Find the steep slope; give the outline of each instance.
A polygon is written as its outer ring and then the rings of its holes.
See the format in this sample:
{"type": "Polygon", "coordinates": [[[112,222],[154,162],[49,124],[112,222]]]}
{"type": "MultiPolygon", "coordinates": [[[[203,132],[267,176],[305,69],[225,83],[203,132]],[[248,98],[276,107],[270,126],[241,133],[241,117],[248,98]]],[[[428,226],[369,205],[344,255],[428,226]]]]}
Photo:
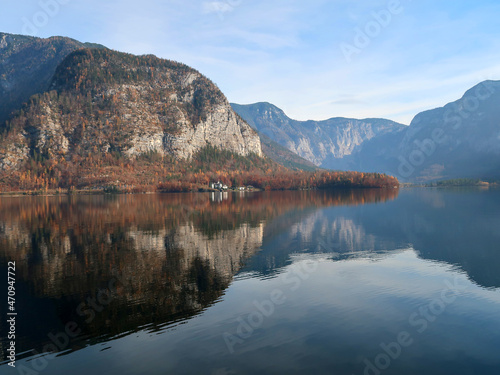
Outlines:
{"type": "Polygon", "coordinates": [[[314,171],[318,169],[313,163],[301,157],[295,153],[282,146],[267,136],[263,134],[259,133],[263,154],[269,158],[277,163],[286,167],[293,170],[314,171]]]}
{"type": "Polygon", "coordinates": [[[318,166],[334,169],[349,169],[350,165],[342,159],[350,155],[362,145],[367,140],[386,134],[400,132],[405,126],[389,120],[381,119],[369,119],[361,120],[342,118],[334,118],[323,121],[298,121],[290,119],[282,110],[269,103],[258,103],[249,105],[231,104],[236,112],[255,129],[285,147],[318,166]]]}
{"type": "Polygon", "coordinates": [[[234,113],[225,97],[213,83],[196,71],[183,64],[150,56],[136,56],[103,49],[84,49],[72,53],[58,66],[50,87],[51,91],[34,97],[7,125],[8,131],[0,146],[0,169],[7,169],[17,166],[32,156],[52,160],[83,158],[96,153],[114,155],[118,157],[134,158],[141,154],[156,153],[162,155],[170,155],[178,159],[188,159],[205,146],[211,145],[245,156],[251,154],[262,155],[259,138],[254,130],[234,113]]]}
{"type": "Polygon", "coordinates": [[[105,48],[96,44],[82,43],[72,39],[63,37],[53,37],[46,39],[28,36],[0,33],[0,130],[12,111],[16,110],[34,94],[44,92],[48,87],[57,67],[66,56],[77,49],[86,48],[105,48]]]}
{"type": "Polygon", "coordinates": [[[498,179],[500,175],[500,81],[485,81],[468,90],[461,99],[442,107],[418,114],[407,129],[398,134],[376,138],[364,144],[362,148],[351,156],[351,163],[361,167],[367,171],[375,171],[393,174],[404,181],[424,182],[439,179],[462,178],[475,178],[498,179]]]}

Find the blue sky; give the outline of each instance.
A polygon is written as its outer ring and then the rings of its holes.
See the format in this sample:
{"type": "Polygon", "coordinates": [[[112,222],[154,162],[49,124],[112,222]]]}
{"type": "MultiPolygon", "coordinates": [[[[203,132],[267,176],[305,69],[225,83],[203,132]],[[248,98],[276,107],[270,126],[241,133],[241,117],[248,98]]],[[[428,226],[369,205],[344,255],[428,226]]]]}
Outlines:
{"type": "Polygon", "coordinates": [[[290,0],[141,0],[25,0],[21,1],[5,1],[0,16],[0,31],[19,34],[26,33],[42,37],[61,35],[84,41],[100,43],[117,50],[138,54],[151,54],[183,62],[197,69],[215,82],[232,102],[244,104],[267,100],[283,109],[290,117],[303,120],[312,119],[318,120],[336,116],[361,118],[384,117],[408,124],[418,112],[440,106],[457,99],[469,88],[486,79],[500,79],[500,2],[491,0],[452,1],[410,0],[310,0],[306,1],[290,0]]]}

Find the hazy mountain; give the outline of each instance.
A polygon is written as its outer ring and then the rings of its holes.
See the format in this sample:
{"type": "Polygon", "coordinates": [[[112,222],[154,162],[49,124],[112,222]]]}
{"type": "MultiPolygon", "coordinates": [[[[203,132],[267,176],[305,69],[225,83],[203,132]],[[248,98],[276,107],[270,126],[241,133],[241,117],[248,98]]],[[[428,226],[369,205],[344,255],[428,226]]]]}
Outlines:
{"type": "Polygon", "coordinates": [[[324,121],[296,121],[287,117],[282,110],[268,103],[260,103],[249,105],[232,104],[233,108],[253,127],[285,147],[320,166],[326,168],[385,173],[395,176],[401,181],[422,182],[441,179],[466,178],[500,179],[500,81],[485,81],[467,91],[462,98],[443,107],[419,113],[407,127],[388,120],[374,119],[358,120],[335,118],[324,121]]]}
{"type": "Polygon", "coordinates": [[[334,169],[354,169],[343,159],[358,149],[366,141],[385,134],[397,133],[403,130],[405,126],[389,120],[381,119],[369,119],[361,120],[342,118],[333,118],[322,121],[299,121],[291,119],[279,108],[269,103],[259,103],[247,105],[233,104],[232,106],[236,112],[246,120],[253,128],[302,157],[320,167],[334,169]]]}
{"type": "Polygon", "coordinates": [[[392,174],[403,180],[421,182],[439,179],[462,178],[474,178],[495,179],[500,177],[500,81],[485,81],[468,90],[462,98],[443,107],[420,113],[414,118],[409,127],[398,133],[375,138],[364,144],[362,148],[350,156],[350,163],[360,169],[367,171],[378,171],[392,174]]]}
{"type": "Polygon", "coordinates": [[[66,56],[77,49],[86,48],[105,48],[97,44],[83,43],[66,37],[53,37],[46,39],[28,36],[0,33],[0,129],[11,112],[17,109],[33,95],[47,90],[57,67],[66,56]]]}

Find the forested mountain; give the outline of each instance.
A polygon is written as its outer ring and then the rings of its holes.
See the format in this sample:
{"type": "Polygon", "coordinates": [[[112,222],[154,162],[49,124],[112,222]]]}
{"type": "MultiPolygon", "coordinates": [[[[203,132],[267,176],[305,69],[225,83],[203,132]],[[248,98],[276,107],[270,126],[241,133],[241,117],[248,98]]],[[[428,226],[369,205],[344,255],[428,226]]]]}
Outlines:
{"type": "MultiPolygon", "coordinates": [[[[34,95],[20,108],[9,116],[0,134],[0,190],[97,189],[114,189],[130,191],[158,190],[179,191],[208,188],[209,181],[220,180],[229,185],[251,185],[268,189],[303,188],[337,186],[398,186],[397,180],[380,174],[367,175],[354,173],[332,174],[327,172],[312,174],[294,173],[263,156],[260,139],[256,132],[234,112],[226,98],[214,83],[195,70],[182,63],[158,58],[152,55],[136,56],[101,48],[97,49],[83,48],[69,53],[56,68],[45,91],[34,95]]],[[[6,43],[14,43],[14,47],[3,47],[6,51],[16,47],[15,39],[5,37],[6,43]]],[[[5,74],[5,82],[12,81],[10,74],[5,74]]]]}
{"type": "MultiPolygon", "coordinates": [[[[29,36],[0,33],[0,129],[5,126],[5,122],[14,111],[20,109],[23,103],[27,102],[32,95],[42,93],[48,89],[57,67],[70,53],[82,48],[106,48],[100,45],[91,43],[82,43],[73,39],[63,37],[39,38],[29,36]]],[[[269,139],[262,139],[264,154],[280,164],[296,169],[312,170],[317,169],[313,164],[286,149],[281,147],[269,139]]]]}
{"type": "Polygon", "coordinates": [[[73,168],[93,158],[132,159],[145,155],[167,156],[176,160],[189,158],[206,146],[217,147],[244,156],[251,154],[261,157],[261,146],[257,134],[233,112],[226,98],[214,84],[195,70],[183,64],[150,56],[136,56],[103,49],[84,49],[70,53],[58,67],[53,77],[48,91],[34,96],[14,117],[7,121],[6,130],[0,145],[0,168],[6,171],[17,169],[31,160],[68,166],[73,163],[73,168]]]}
{"type": "Polygon", "coordinates": [[[0,129],[11,112],[17,109],[33,95],[47,90],[57,66],[69,53],[82,48],[105,48],[99,44],[84,43],[65,37],[53,37],[45,39],[28,36],[0,33],[0,129]]]}

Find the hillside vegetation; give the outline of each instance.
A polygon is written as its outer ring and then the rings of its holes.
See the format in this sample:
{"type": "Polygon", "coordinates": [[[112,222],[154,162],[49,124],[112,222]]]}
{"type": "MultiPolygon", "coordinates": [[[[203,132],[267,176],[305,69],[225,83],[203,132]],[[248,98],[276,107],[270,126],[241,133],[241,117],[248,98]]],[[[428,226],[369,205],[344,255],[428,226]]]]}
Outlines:
{"type": "MultiPolygon", "coordinates": [[[[230,186],[250,185],[265,190],[343,187],[393,187],[398,185],[397,180],[386,175],[349,172],[331,172],[314,170],[307,172],[289,169],[264,156],[258,134],[234,112],[225,97],[215,84],[195,70],[182,63],[158,58],[151,55],[137,56],[104,49],[81,49],[71,53],[59,64],[46,91],[35,95],[6,122],[0,137],[0,187],[1,191],[56,192],[83,190],[116,192],[163,191],[195,191],[208,189],[209,183],[219,180],[230,186]]],[[[302,163],[285,152],[281,154],[292,166],[302,163]]]]}

